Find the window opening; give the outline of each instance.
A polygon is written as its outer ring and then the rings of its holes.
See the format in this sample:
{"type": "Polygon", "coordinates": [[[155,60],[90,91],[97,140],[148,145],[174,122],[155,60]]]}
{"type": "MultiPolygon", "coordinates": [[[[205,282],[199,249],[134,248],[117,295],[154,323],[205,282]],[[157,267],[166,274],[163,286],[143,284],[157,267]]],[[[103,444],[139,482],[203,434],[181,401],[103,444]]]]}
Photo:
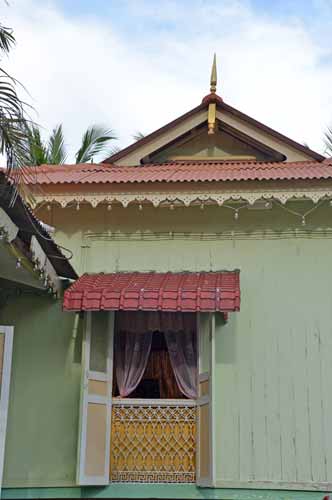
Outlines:
{"type": "Polygon", "coordinates": [[[113,397],[144,399],[196,399],[197,360],[197,349],[196,318],[194,314],[188,313],[140,312],[119,312],[117,320],[117,327],[115,328],[114,351],[113,397]],[[158,328],[153,330],[152,325],[158,328]]]}
{"type": "MultiPolygon", "coordinates": [[[[152,335],[151,349],[146,368],[141,381],[136,388],[127,398],[158,399],[188,399],[179,389],[173,372],[165,338],[163,333],[156,331],[152,335]]],[[[114,363],[113,384],[113,396],[119,397],[119,391],[116,378],[116,359],[114,363]]],[[[116,335],[122,335],[118,331],[116,335]]]]}

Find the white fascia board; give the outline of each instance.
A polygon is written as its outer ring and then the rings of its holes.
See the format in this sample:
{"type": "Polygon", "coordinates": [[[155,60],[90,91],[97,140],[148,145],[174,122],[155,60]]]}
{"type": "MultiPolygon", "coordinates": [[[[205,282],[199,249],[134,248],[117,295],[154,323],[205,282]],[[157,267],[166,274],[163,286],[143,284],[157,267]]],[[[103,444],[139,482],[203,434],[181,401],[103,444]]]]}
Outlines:
{"type": "Polygon", "coordinates": [[[0,231],[1,233],[5,233],[5,237],[7,242],[12,242],[17,236],[19,229],[14,223],[5,211],[0,207],[0,231]]]}

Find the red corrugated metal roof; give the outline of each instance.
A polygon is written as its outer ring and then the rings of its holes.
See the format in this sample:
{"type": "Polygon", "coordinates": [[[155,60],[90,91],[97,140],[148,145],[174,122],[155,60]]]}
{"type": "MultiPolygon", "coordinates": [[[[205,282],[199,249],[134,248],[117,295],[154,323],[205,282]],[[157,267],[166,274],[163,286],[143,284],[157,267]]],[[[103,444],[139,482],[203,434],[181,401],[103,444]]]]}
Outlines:
{"type": "Polygon", "coordinates": [[[191,312],[202,311],[238,311],[240,307],[240,296],[239,271],[224,272],[202,272],[192,273],[188,272],[178,273],[137,272],[102,274],[86,274],[81,277],[65,292],[63,306],[66,311],[126,310],[154,310],[191,312]]]}
{"type": "Polygon", "coordinates": [[[56,166],[52,165],[46,165],[28,169],[26,176],[28,184],[65,184],[69,183],[80,184],[95,184],[142,183],[165,182],[169,183],[178,182],[202,182],[225,181],[270,180],[297,180],[332,179],[332,160],[322,162],[314,161],[290,162],[257,162],[253,161],[241,162],[211,161],[175,161],[158,164],[148,164],[132,167],[101,164],[85,164],[56,166]]]}

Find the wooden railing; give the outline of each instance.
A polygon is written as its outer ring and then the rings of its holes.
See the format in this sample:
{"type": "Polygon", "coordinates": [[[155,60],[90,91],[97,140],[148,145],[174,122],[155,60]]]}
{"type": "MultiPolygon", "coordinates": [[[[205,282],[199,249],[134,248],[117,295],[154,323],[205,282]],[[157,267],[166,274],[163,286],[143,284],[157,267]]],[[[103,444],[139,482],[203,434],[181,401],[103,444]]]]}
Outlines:
{"type": "Polygon", "coordinates": [[[170,400],[118,399],[114,398],[112,409],[111,454],[110,476],[111,480],[119,482],[188,483],[195,482],[196,415],[196,402],[189,400],[170,400]]]}

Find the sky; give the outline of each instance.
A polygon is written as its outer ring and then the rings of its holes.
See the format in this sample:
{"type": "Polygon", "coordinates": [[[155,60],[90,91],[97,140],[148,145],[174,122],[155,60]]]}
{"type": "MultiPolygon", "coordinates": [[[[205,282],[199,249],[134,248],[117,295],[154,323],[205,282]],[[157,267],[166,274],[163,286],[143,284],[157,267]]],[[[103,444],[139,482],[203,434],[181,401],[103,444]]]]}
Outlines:
{"type": "Polygon", "coordinates": [[[32,118],[41,126],[45,138],[58,123],[63,123],[68,151],[68,162],[72,162],[84,131],[90,124],[100,124],[114,130],[117,137],[116,145],[122,147],[132,142],[135,132],[149,133],[196,106],[209,91],[209,80],[213,53],[217,52],[218,74],[218,93],[229,104],[258,120],[319,152],[324,152],[323,134],[327,126],[332,124],[332,0],[55,0],[9,0],[9,6],[3,0],[0,7],[1,23],[14,29],[17,45],[0,64],[23,84],[28,91],[23,96],[34,108],[32,118]]]}

